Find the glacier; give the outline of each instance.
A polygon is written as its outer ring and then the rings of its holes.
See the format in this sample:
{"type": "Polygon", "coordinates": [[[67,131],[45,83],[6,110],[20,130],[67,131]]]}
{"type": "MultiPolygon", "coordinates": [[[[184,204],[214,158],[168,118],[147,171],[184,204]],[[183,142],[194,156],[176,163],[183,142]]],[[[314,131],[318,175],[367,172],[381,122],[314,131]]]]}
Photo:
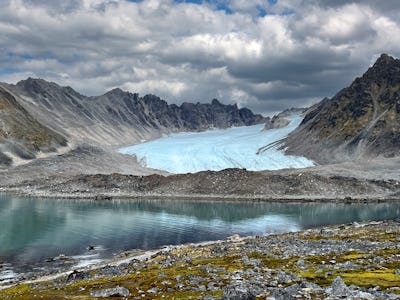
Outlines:
{"type": "Polygon", "coordinates": [[[177,133],[151,141],[119,149],[119,153],[134,155],[142,165],[151,168],[163,170],[176,174],[191,173],[208,170],[216,171],[228,168],[243,168],[254,171],[283,169],[284,168],[300,168],[313,166],[314,162],[304,157],[285,155],[283,150],[278,150],[278,146],[271,147],[257,155],[259,149],[266,145],[283,139],[301,123],[302,117],[299,113],[287,117],[291,122],[286,126],[282,128],[263,131],[264,124],[250,126],[236,127],[225,129],[208,130],[203,132],[191,132],[177,133]]]}

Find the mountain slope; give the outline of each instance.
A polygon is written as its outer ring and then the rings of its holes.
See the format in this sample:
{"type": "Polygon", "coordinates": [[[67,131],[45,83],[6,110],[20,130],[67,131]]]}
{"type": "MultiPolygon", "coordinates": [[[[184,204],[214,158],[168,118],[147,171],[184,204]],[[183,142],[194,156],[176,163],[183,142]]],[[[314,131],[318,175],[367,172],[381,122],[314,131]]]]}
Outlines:
{"type": "Polygon", "coordinates": [[[66,139],[59,134],[41,124],[26,111],[8,91],[0,86],[0,165],[9,165],[13,162],[10,156],[16,156],[20,158],[27,159],[35,158],[37,152],[41,151],[46,152],[55,152],[56,148],[67,145],[66,139]]]}
{"type": "Polygon", "coordinates": [[[320,163],[327,163],[378,156],[395,156],[400,154],[400,60],[383,54],[376,62],[362,77],[356,78],[350,86],[342,90],[331,99],[326,99],[315,105],[309,110],[300,126],[285,139],[283,148],[287,148],[287,154],[303,155],[320,163]]]}
{"type": "Polygon", "coordinates": [[[138,142],[144,139],[152,138],[165,133],[181,131],[196,131],[214,127],[219,128],[224,128],[232,126],[251,125],[263,122],[264,118],[260,115],[256,115],[246,108],[239,109],[236,105],[224,105],[214,99],[211,104],[200,104],[184,103],[180,106],[168,103],[153,95],[148,95],[141,97],[137,94],[126,92],[119,89],[114,89],[103,95],[94,97],[87,97],[80,94],[69,87],[62,87],[54,83],[38,79],[29,78],[14,85],[5,86],[14,93],[21,104],[36,118],[48,126],[62,133],[70,139],[79,141],[83,139],[90,140],[103,145],[118,145],[138,142]]]}

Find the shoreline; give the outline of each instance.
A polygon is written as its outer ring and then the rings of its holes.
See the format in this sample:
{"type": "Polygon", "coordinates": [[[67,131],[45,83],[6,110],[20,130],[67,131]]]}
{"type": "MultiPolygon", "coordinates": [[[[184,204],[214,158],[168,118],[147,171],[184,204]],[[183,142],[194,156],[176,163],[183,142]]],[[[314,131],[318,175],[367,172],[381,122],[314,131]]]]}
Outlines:
{"type": "Polygon", "coordinates": [[[321,204],[326,203],[354,204],[383,203],[396,203],[400,202],[400,197],[396,196],[368,196],[364,195],[354,196],[331,197],[315,196],[304,196],[298,195],[290,196],[278,196],[268,197],[260,195],[237,195],[233,194],[229,195],[186,194],[186,195],[179,194],[173,195],[145,193],[141,194],[137,193],[126,194],[122,193],[97,193],[93,192],[85,193],[54,193],[46,191],[26,191],[22,189],[8,188],[0,187],[0,193],[8,194],[20,197],[30,198],[61,199],[92,200],[96,201],[103,200],[113,201],[124,200],[159,200],[164,201],[173,200],[210,202],[214,201],[233,202],[249,202],[288,203],[298,204],[309,203],[321,204]]]}
{"type": "MultiPolygon", "coordinates": [[[[345,282],[360,282],[360,286],[352,286],[346,285],[348,293],[385,293],[400,292],[394,288],[400,283],[400,276],[393,270],[385,271],[382,278],[388,273],[393,274],[383,288],[377,290],[361,288],[365,284],[355,278],[347,277],[349,271],[361,277],[361,272],[376,272],[367,270],[372,267],[363,258],[378,252],[381,258],[380,262],[374,262],[372,269],[382,270],[381,266],[390,266],[390,262],[400,254],[400,249],[397,244],[400,239],[400,219],[395,220],[356,222],[345,225],[327,225],[288,233],[241,237],[234,235],[222,240],[166,246],[132,255],[133,250],[121,252],[116,258],[107,259],[97,264],[75,269],[64,270],[36,278],[19,281],[7,286],[0,286],[0,297],[6,295],[8,299],[18,299],[31,294],[44,295],[46,300],[61,294],[72,296],[87,295],[93,291],[117,285],[128,288],[132,296],[145,294],[147,299],[151,299],[157,295],[176,295],[182,291],[169,286],[183,284],[180,288],[203,298],[207,293],[219,300],[222,293],[228,293],[227,289],[239,290],[245,282],[247,291],[258,295],[263,294],[256,288],[263,284],[264,293],[284,292],[285,286],[306,285],[311,296],[320,294],[329,295],[332,280],[338,276],[342,276],[345,282]],[[206,278],[208,273],[209,277],[221,276],[221,284],[213,290],[210,283],[205,283],[206,288],[198,290],[193,284],[198,287],[200,283],[194,283],[192,279],[196,276],[206,278]],[[175,279],[175,268],[179,269],[177,277],[188,278],[187,282],[175,279]],[[147,283],[144,279],[136,281],[144,276],[151,276],[153,283],[147,283]],[[322,269],[327,279],[315,273],[318,267],[322,269]],[[269,282],[259,281],[266,276],[271,276],[269,282]],[[203,269],[208,271],[202,275],[190,275],[197,274],[203,269]],[[275,285],[271,283],[273,279],[283,283],[275,285]],[[223,270],[223,275],[215,275],[223,270]],[[243,279],[237,281],[238,275],[243,279]],[[321,244],[322,249],[315,246],[321,244]],[[77,275],[71,279],[72,274],[77,275]]],[[[375,286],[384,279],[371,278],[377,280],[375,286]]],[[[305,292],[301,288],[292,292],[305,292]]]]}

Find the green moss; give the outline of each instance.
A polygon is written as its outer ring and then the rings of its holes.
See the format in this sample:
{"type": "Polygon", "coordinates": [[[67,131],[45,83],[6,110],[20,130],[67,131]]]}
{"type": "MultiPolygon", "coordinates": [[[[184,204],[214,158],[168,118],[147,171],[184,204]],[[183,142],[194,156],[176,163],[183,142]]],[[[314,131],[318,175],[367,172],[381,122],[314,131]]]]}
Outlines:
{"type": "Polygon", "coordinates": [[[326,275],[328,274],[326,269],[307,269],[309,270],[299,272],[297,275],[307,280],[308,281],[312,282],[321,286],[327,286],[331,284],[333,279],[334,278],[332,274],[330,275],[326,275]]]}
{"type": "Polygon", "coordinates": [[[216,298],[221,298],[222,296],[222,290],[220,291],[211,291],[203,292],[183,291],[179,291],[175,293],[171,294],[166,294],[154,299],[167,299],[175,300],[196,299],[201,299],[205,297],[208,294],[216,298]]]}
{"type": "Polygon", "coordinates": [[[369,288],[369,287],[380,286],[381,288],[385,288],[396,287],[400,286],[400,275],[395,274],[394,270],[373,270],[345,271],[327,272],[326,268],[321,272],[315,269],[309,269],[309,270],[300,272],[298,275],[303,278],[307,280],[322,286],[326,286],[331,284],[333,279],[337,277],[337,276],[341,276],[347,285],[355,284],[353,285],[369,288]]]}
{"type": "Polygon", "coordinates": [[[365,258],[366,258],[366,254],[362,253],[360,253],[353,251],[354,252],[350,252],[347,254],[340,256],[340,260],[349,261],[365,258]]]}
{"type": "Polygon", "coordinates": [[[4,290],[0,292],[6,294],[4,295],[22,294],[29,290],[30,288],[31,287],[27,284],[20,284],[4,290]]]}
{"type": "Polygon", "coordinates": [[[376,256],[381,256],[386,257],[396,255],[400,255],[400,249],[394,249],[390,248],[388,249],[383,249],[375,251],[374,254],[376,256]]]}
{"type": "Polygon", "coordinates": [[[380,286],[382,288],[396,287],[400,286],[400,275],[396,274],[394,270],[386,269],[388,270],[361,271],[345,272],[344,271],[341,275],[347,285],[353,284],[358,286],[362,286],[367,288],[376,286],[380,286]]]}
{"type": "Polygon", "coordinates": [[[39,295],[43,299],[53,299],[78,298],[83,299],[88,298],[91,290],[111,288],[118,286],[122,286],[130,290],[132,297],[137,297],[139,296],[143,299],[197,299],[202,298],[207,294],[213,295],[218,298],[222,295],[222,291],[204,292],[199,292],[180,290],[166,292],[168,288],[173,288],[177,283],[176,276],[181,276],[182,280],[186,280],[191,276],[195,275],[204,277],[206,281],[210,280],[204,270],[203,266],[209,265],[213,267],[221,267],[225,270],[238,270],[242,265],[237,255],[230,257],[226,257],[206,259],[199,259],[194,261],[189,265],[180,263],[161,269],[159,264],[154,264],[142,269],[138,272],[133,270],[131,274],[117,277],[92,279],[75,282],[65,285],[59,289],[55,289],[44,282],[38,284],[34,287],[27,285],[20,285],[1,291],[0,292],[0,299],[32,299],[35,295],[39,295]],[[160,294],[152,294],[150,298],[142,297],[140,291],[145,292],[152,288],[159,288],[160,294]],[[158,277],[161,271],[165,276],[158,277]],[[168,284],[164,283],[167,281],[171,282],[168,284]]]}
{"type": "Polygon", "coordinates": [[[243,268],[244,266],[240,256],[236,255],[232,256],[228,256],[212,258],[199,259],[192,261],[193,266],[204,266],[208,264],[214,266],[212,267],[217,267],[224,268],[225,270],[230,272],[238,270],[243,268]]]}
{"type": "Polygon", "coordinates": [[[250,253],[248,253],[247,256],[251,259],[261,259],[261,260],[266,258],[266,255],[262,253],[254,252],[250,253]]]}

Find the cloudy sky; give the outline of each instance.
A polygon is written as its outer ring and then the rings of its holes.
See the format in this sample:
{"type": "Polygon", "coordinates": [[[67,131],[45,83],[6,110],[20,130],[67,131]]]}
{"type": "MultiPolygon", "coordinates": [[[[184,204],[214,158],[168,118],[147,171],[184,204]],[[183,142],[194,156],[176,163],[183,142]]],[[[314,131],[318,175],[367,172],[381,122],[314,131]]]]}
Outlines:
{"type": "Polygon", "coordinates": [[[0,0],[0,81],[14,83],[29,76],[54,81],[62,85],[69,85],[85,95],[99,95],[116,86],[143,95],[149,93],[158,95],[171,103],[192,102],[208,102],[215,97],[226,103],[237,103],[241,106],[247,106],[257,112],[268,114],[289,107],[297,107],[312,104],[326,96],[330,97],[366,70],[382,52],[400,57],[400,0],[394,0],[214,0],[145,0],[141,1],[111,0],[74,0],[64,1],[42,0],[0,0]]]}

